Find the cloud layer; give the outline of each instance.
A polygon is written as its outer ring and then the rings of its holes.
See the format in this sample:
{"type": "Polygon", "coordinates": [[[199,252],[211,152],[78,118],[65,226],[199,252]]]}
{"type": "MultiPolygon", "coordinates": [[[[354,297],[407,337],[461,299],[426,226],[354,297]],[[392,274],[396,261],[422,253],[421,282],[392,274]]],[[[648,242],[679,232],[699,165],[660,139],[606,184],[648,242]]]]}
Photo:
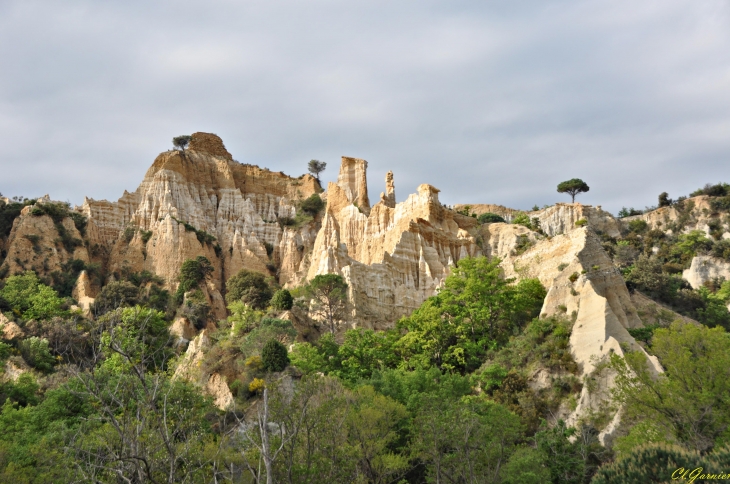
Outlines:
{"type": "Polygon", "coordinates": [[[0,191],[6,195],[43,195],[80,204],[84,195],[116,200],[124,190],[134,190],[156,155],[169,148],[172,136],[201,130],[219,134],[236,160],[299,175],[311,158],[329,162],[323,179],[334,180],[341,154],[369,160],[371,199],[377,200],[386,170],[393,169],[399,201],[423,182],[440,187],[444,203],[499,203],[522,209],[568,199],[554,190],[561,180],[580,176],[592,187],[581,199],[616,212],[622,206],[650,206],[662,190],[680,196],[710,181],[730,181],[730,4],[722,0],[628,2],[624,0],[539,2],[427,1],[186,1],[12,1],[0,2],[0,191]]]}

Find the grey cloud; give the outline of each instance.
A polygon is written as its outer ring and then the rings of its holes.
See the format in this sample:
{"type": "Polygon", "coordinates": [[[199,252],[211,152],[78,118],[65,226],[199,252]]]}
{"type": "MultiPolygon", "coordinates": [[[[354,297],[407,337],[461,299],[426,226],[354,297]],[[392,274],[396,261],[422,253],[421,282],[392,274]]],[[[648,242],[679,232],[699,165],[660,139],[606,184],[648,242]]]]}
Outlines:
{"type": "Polygon", "coordinates": [[[386,170],[393,169],[399,200],[424,182],[439,186],[444,203],[499,203],[523,209],[565,199],[554,191],[559,180],[580,176],[592,187],[580,200],[616,211],[622,206],[655,204],[657,193],[667,190],[674,198],[710,181],[730,180],[726,167],[730,148],[730,95],[729,6],[721,1],[630,1],[494,2],[371,1],[167,2],[7,1],[0,6],[0,189],[5,194],[50,195],[79,204],[83,196],[113,199],[136,187],[156,154],[169,148],[171,136],[200,130],[219,133],[236,159],[299,175],[312,157],[329,162],[324,181],[335,179],[340,154],[369,160],[372,200],[378,197],[386,170]]]}

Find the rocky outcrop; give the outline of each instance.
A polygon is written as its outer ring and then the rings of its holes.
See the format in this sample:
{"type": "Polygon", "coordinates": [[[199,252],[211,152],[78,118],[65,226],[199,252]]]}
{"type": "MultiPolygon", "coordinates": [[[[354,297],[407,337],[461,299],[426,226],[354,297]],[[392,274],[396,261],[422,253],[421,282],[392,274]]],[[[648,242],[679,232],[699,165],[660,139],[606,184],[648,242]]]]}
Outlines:
{"type": "MultiPolygon", "coordinates": [[[[509,248],[509,241],[523,230],[505,224],[491,224],[484,244],[503,259],[502,266],[506,277],[523,278],[538,278],[548,291],[541,312],[541,317],[554,315],[571,317],[574,321],[570,342],[571,352],[580,370],[582,380],[601,380],[595,385],[584,384],[577,407],[567,420],[571,424],[576,424],[579,420],[606,409],[614,376],[602,370],[596,372],[597,364],[613,354],[623,355],[626,350],[644,351],[629,333],[627,329],[642,327],[643,323],[622,278],[601,246],[600,239],[588,228],[574,228],[561,235],[540,239],[535,237],[534,244],[517,256],[509,248]],[[492,230],[497,241],[493,242],[492,230]]],[[[610,441],[620,418],[617,412],[612,417],[612,421],[599,436],[603,443],[610,441]]],[[[655,357],[647,355],[657,372],[663,371],[655,357]]]]}
{"type": "Polygon", "coordinates": [[[697,256],[692,259],[690,268],[683,271],[682,276],[695,289],[702,287],[706,282],[721,278],[725,280],[730,280],[730,262],[715,257],[707,256],[697,256]]]}
{"type": "MultiPolygon", "coordinates": [[[[308,174],[298,178],[234,161],[218,136],[204,133],[194,133],[189,147],[185,152],[171,151],[159,155],[134,193],[126,193],[116,202],[85,200],[81,208],[89,219],[89,238],[91,246],[107,246],[109,273],[147,270],[162,277],[170,288],[176,288],[178,271],[184,260],[202,255],[209,259],[214,266],[212,296],[219,299],[226,280],[244,268],[269,274],[276,261],[282,262],[279,277],[285,281],[296,280],[296,273],[302,271],[303,256],[298,248],[307,245],[306,237],[282,227],[278,220],[295,218],[298,202],[319,191],[318,182],[308,174]],[[273,247],[273,251],[267,251],[267,245],[273,247]]],[[[353,189],[358,186],[354,177],[353,189]]]]}
{"type": "Polygon", "coordinates": [[[95,300],[97,294],[92,285],[86,270],[85,270],[80,273],[73,290],[72,297],[77,301],[85,316],[91,316],[91,308],[95,300]]]}
{"type": "Polygon", "coordinates": [[[17,338],[21,338],[25,335],[23,331],[15,322],[11,321],[0,312],[0,336],[5,340],[11,340],[17,338]]]}
{"type": "MultiPolygon", "coordinates": [[[[436,292],[454,263],[464,257],[481,254],[475,238],[468,230],[475,228],[476,222],[470,217],[460,216],[442,206],[438,199],[439,190],[430,185],[424,184],[418,187],[418,193],[410,195],[406,200],[391,207],[386,197],[368,211],[362,208],[366,200],[358,190],[367,188],[364,173],[367,162],[344,157],[338,183],[330,183],[328,187],[326,212],[314,244],[307,278],[312,280],[317,274],[340,273],[349,284],[349,297],[352,304],[352,320],[366,327],[381,328],[388,327],[401,316],[408,314],[436,292]]],[[[386,193],[395,193],[392,177],[387,177],[386,193]]]]}
{"type": "Polygon", "coordinates": [[[528,214],[532,218],[537,218],[540,228],[546,235],[553,236],[566,233],[575,228],[578,221],[585,220],[587,225],[597,232],[604,233],[611,237],[619,237],[621,233],[621,223],[608,212],[603,211],[601,207],[594,207],[577,203],[558,203],[547,208],[528,214]]]}
{"type": "MultiPolygon", "coordinates": [[[[370,204],[368,196],[366,172],[367,170],[367,161],[360,159],[342,156],[341,164],[337,184],[345,193],[348,200],[359,208],[363,213],[368,214],[370,210],[370,204]]],[[[393,189],[391,175],[391,190],[393,189]]]]}
{"type": "Polygon", "coordinates": [[[470,214],[481,215],[487,213],[493,213],[502,217],[508,222],[511,222],[515,216],[522,212],[522,211],[495,204],[457,204],[453,206],[454,210],[463,211],[468,205],[470,214]]]}
{"type": "Polygon", "coordinates": [[[694,230],[700,230],[709,235],[712,230],[710,225],[719,224],[719,235],[723,238],[730,238],[730,229],[728,225],[728,221],[720,218],[720,214],[713,209],[711,203],[712,197],[702,195],[687,199],[680,203],[658,208],[643,214],[619,219],[626,227],[632,220],[644,220],[650,229],[658,229],[670,234],[677,232],[688,232],[694,230]]]}

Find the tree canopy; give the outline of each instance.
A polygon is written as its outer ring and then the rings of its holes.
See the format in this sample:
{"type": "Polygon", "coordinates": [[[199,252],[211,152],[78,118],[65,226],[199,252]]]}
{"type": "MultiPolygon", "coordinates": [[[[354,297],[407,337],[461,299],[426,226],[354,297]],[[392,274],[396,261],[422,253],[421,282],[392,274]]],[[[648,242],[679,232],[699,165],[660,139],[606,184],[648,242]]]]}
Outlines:
{"type": "Polygon", "coordinates": [[[174,137],[172,141],[174,147],[183,151],[183,153],[191,140],[191,136],[189,135],[182,135],[180,136],[174,137]]]}
{"type": "Polygon", "coordinates": [[[319,174],[325,170],[327,163],[315,159],[311,159],[308,164],[308,171],[316,178],[319,183],[320,181],[319,174]]]}
{"type": "Polygon", "coordinates": [[[584,193],[589,191],[589,186],[582,180],[578,178],[574,178],[560,183],[557,187],[557,193],[566,193],[570,194],[572,198],[572,202],[576,201],[575,200],[575,196],[580,193],[584,193]]]}

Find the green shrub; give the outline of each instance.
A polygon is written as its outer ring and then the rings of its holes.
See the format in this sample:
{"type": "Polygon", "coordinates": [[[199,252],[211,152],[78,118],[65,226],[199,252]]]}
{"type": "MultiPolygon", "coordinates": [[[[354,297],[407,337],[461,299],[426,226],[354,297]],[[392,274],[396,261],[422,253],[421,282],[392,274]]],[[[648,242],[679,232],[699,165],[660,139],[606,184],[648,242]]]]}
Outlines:
{"type": "Polygon", "coordinates": [[[558,265],[558,270],[562,272],[569,264],[566,263],[562,263],[558,265]]]}
{"type": "Polygon", "coordinates": [[[151,238],[154,232],[150,231],[142,230],[140,231],[141,235],[141,238],[144,245],[148,244],[147,243],[151,238]]]}
{"type": "Polygon", "coordinates": [[[578,272],[573,272],[569,278],[569,279],[571,283],[575,283],[579,277],[580,276],[578,272]]]}
{"type": "Polygon", "coordinates": [[[635,220],[631,220],[628,224],[629,231],[635,233],[642,233],[646,231],[648,227],[647,222],[641,219],[637,219],[635,220]]]}
{"type": "Polygon", "coordinates": [[[293,306],[294,301],[292,295],[287,289],[283,289],[276,292],[272,298],[270,304],[272,308],[279,310],[290,310],[293,306]]]}
{"type": "Polygon", "coordinates": [[[587,219],[583,218],[576,221],[575,224],[576,227],[582,227],[588,224],[588,223],[587,219]]]}
{"type": "Polygon", "coordinates": [[[181,267],[180,273],[178,277],[179,284],[175,295],[175,299],[178,304],[182,303],[185,293],[198,287],[200,283],[204,281],[214,270],[213,266],[207,258],[203,256],[199,256],[195,259],[189,259],[185,260],[181,267]]]}
{"type": "Polygon", "coordinates": [[[47,373],[51,371],[56,362],[49,349],[49,344],[47,339],[42,339],[34,336],[20,342],[18,347],[23,358],[29,365],[40,371],[47,373]]]}
{"type": "Polygon", "coordinates": [[[308,198],[301,203],[300,208],[302,211],[312,216],[314,216],[325,208],[325,203],[318,194],[313,194],[308,198]]]}
{"type": "Polygon", "coordinates": [[[197,290],[191,293],[185,300],[181,308],[181,314],[189,320],[193,324],[195,328],[199,330],[204,328],[208,319],[210,311],[210,306],[202,292],[203,291],[197,290]]]}
{"type": "Polygon", "coordinates": [[[480,224],[493,223],[504,223],[507,221],[502,217],[493,213],[485,213],[478,216],[477,219],[480,224]]]}
{"type": "Polygon", "coordinates": [[[531,229],[532,225],[529,216],[523,212],[521,212],[517,215],[516,215],[512,221],[513,224],[521,225],[531,229]]]}
{"type": "MultiPolygon", "coordinates": [[[[649,482],[672,482],[675,478],[677,469],[684,468],[692,470],[700,466],[700,456],[695,453],[686,451],[680,447],[663,444],[654,444],[639,448],[626,457],[611,464],[601,467],[592,480],[592,484],[643,484],[649,482]]],[[[716,473],[723,469],[715,469],[716,473]]]]}
{"type": "Polygon", "coordinates": [[[266,308],[273,295],[273,292],[266,280],[265,276],[261,273],[245,270],[241,270],[239,273],[229,279],[226,284],[226,301],[230,304],[237,301],[242,301],[255,309],[262,309],[266,308]]]}
{"type": "Polygon", "coordinates": [[[275,372],[282,371],[289,363],[289,359],[286,347],[278,341],[272,339],[265,344],[261,352],[261,356],[264,369],[275,372]]]}
{"type": "Polygon", "coordinates": [[[41,283],[36,274],[30,270],[20,275],[10,276],[0,291],[0,297],[13,312],[24,319],[46,320],[64,313],[62,308],[63,302],[52,288],[41,283]]]}

